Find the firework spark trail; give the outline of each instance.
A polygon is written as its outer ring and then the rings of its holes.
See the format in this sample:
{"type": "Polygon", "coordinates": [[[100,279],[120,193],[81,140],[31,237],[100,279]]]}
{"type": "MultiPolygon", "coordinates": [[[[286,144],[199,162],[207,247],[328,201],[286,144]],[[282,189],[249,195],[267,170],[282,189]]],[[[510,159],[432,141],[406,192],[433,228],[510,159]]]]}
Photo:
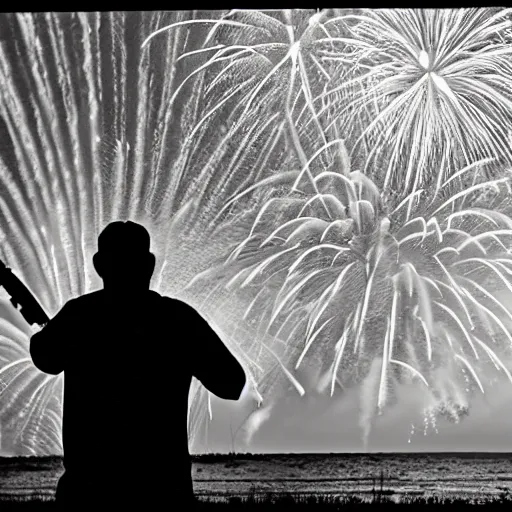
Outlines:
{"type": "MultiPolygon", "coordinates": [[[[131,194],[121,188],[119,194],[98,171],[102,167],[99,160],[104,124],[109,124],[100,111],[100,100],[106,103],[105,111],[119,112],[127,73],[118,74],[116,49],[109,53],[101,52],[98,34],[102,23],[108,23],[98,15],[75,15],[68,18],[48,14],[37,17],[26,15],[3,17],[2,33],[8,35],[2,42],[0,68],[3,91],[0,109],[5,148],[0,175],[3,187],[1,211],[2,221],[2,258],[18,272],[52,315],[70,298],[91,290],[94,286],[89,258],[99,229],[116,213],[124,217],[144,213],[135,205],[129,214],[123,206],[131,194]],[[98,75],[101,68],[110,68],[116,96],[109,98],[98,75]],[[67,27],[66,22],[74,24],[83,38],[77,43],[67,27]],[[112,204],[121,205],[119,213],[109,209],[112,204]]],[[[32,450],[37,438],[23,439],[28,422],[32,421],[37,431],[51,409],[50,404],[56,386],[58,394],[62,392],[62,379],[49,379],[34,369],[27,358],[20,358],[17,362],[25,361],[23,380],[17,374],[2,393],[2,424],[20,408],[28,412],[27,420],[16,426],[11,442],[32,450]]],[[[25,328],[23,333],[13,338],[7,334],[9,342],[17,341],[27,354],[30,330],[25,328]]],[[[128,165],[119,158],[117,153],[112,167],[122,176],[126,175],[128,165]]],[[[115,36],[122,27],[113,26],[111,32],[112,40],[115,36]]],[[[51,452],[59,445],[46,446],[51,452]]],[[[3,372],[8,370],[9,364],[2,368],[3,372]]]]}
{"type": "MultiPolygon", "coordinates": [[[[226,123],[227,111],[218,111],[204,122],[200,121],[213,100],[205,96],[205,74],[199,74],[181,94],[179,103],[169,104],[178,84],[189,74],[192,66],[178,56],[200,49],[208,31],[197,27],[189,36],[186,28],[178,28],[142,48],[145,37],[169,22],[187,22],[195,12],[153,14],[127,13],[4,15],[0,18],[2,37],[0,44],[0,132],[2,136],[2,154],[0,160],[0,256],[29,287],[51,316],[70,298],[101,286],[91,263],[99,231],[111,220],[130,218],[146,225],[152,234],[160,265],[153,276],[160,292],[175,295],[198,269],[202,269],[223,245],[222,239],[209,245],[209,251],[194,250],[198,238],[204,241],[217,208],[238,191],[241,181],[238,172],[246,179],[264,141],[254,140],[267,130],[273,134],[274,126],[258,127],[249,139],[244,131],[228,139],[218,127],[226,123]],[[230,168],[232,180],[223,180],[218,168],[230,168]]],[[[33,367],[28,356],[28,341],[32,331],[16,315],[9,312],[9,303],[2,297],[0,344],[2,391],[1,419],[3,449],[53,454],[60,451],[61,377],[49,379],[33,367]],[[17,417],[23,410],[24,420],[17,417]]],[[[197,396],[192,393],[194,407],[201,408],[197,396]]]]}
{"type": "MultiPolygon", "coordinates": [[[[212,79],[207,91],[217,109],[223,101],[229,100],[230,113],[227,136],[231,136],[248,125],[253,127],[265,122],[276,112],[288,130],[277,129],[268,135],[268,145],[278,144],[283,135],[288,138],[295,151],[295,158],[301,161],[309,147],[326,142],[326,133],[323,125],[324,120],[319,118],[313,99],[319,95],[331,79],[331,68],[324,62],[327,44],[320,41],[339,33],[340,27],[333,23],[328,31],[325,23],[330,14],[327,10],[320,12],[297,10],[268,14],[257,11],[248,11],[233,9],[220,20],[204,20],[212,27],[201,52],[208,55],[208,60],[203,64],[203,69],[211,69],[212,79]],[[314,126],[313,130],[304,131],[308,118],[314,126]],[[304,117],[304,123],[295,122],[298,117],[304,117]],[[286,82],[289,87],[281,87],[286,82]],[[231,91],[229,99],[226,91],[231,91]]],[[[162,33],[177,28],[179,23],[160,28],[145,43],[150,46],[153,38],[158,39],[162,33]]],[[[178,87],[172,99],[176,99],[181,88],[202,69],[198,66],[178,87]]],[[[180,58],[186,59],[196,57],[198,51],[183,54],[180,58]]],[[[279,164],[279,160],[272,162],[275,167],[279,164]]]]}

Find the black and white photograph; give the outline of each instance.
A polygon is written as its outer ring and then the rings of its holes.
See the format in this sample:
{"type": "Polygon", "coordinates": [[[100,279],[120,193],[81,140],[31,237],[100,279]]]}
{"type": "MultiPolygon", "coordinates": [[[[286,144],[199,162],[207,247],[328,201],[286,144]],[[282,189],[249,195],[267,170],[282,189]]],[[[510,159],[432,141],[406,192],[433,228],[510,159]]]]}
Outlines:
{"type": "Polygon", "coordinates": [[[0,510],[340,510],[370,506],[510,506],[512,502],[512,8],[503,7],[406,8],[238,9],[136,11],[0,12],[0,510]]]}

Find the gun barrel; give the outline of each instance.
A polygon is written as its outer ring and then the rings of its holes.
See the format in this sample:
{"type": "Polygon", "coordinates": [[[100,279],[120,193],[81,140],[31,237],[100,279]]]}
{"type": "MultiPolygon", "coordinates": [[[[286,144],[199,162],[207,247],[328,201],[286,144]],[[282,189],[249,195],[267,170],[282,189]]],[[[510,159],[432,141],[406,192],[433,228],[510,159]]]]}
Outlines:
{"type": "Polygon", "coordinates": [[[30,325],[36,324],[43,325],[49,321],[49,317],[32,293],[22,281],[13,273],[11,269],[6,266],[4,262],[0,260],[0,286],[4,288],[11,298],[11,302],[15,308],[22,307],[18,310],[30,325]]]}

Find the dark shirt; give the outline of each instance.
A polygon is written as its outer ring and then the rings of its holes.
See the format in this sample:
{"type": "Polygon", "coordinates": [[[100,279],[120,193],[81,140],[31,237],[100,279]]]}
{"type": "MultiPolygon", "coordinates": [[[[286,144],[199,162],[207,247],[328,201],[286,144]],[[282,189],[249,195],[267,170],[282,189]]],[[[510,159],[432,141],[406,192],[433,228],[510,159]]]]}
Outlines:
{"type": "Polygon", "coordinates": [[[53,374],[64,372],[63,441],[65,476],[62,481],[76,498],[93,487],[99,494],[135,496],[154,492],[168,494],[170,484],[173,489],[173,501],[181,496],[185,499],[193,497],[187,429],[188,397],[192,376],[197,377],[213,394],[226,399],[238,399],[245,383],[245,374],[241,366],[208,324],[193,308],[181,301],[164,297],[152,291],[136,303],[120,306],[108,300],[104,291],[100,290],[69,301],[41,331],[32,336],[30,347],[33,363],[43,372],[53,374]]]}

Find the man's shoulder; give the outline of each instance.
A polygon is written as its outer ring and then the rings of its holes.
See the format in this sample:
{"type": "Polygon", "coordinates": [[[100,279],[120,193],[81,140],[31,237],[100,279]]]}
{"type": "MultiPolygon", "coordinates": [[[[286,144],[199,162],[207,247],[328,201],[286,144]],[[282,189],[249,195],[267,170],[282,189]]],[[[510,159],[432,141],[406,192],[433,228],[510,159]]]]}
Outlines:
{"type": "MultiPolygon", "coordinates": [[[[192,318],[198,315],[197,310],[186,302],[180,299],[159,294],[157,291],[149,290],[149,299],[158,310],[163,310],[166,312],[177,314],[184,318],[192,318]]],[[[69,299],[65,306],[68,311],[92,309],[102,304],[104,294],[102,289],[69,299]]]]}
{"type": "Polygon", "coordinates": [[[97,303],[102,299],[103,295],[103,290],[96,290],[71,299],[67,301],[66,306],[75,308],[74,307],[78,306],[83,307],[89,305],[93,305],[97,303]]]}
{"type": "Polygon", "coordinates": [[[165,309],[170,309],[180,313],[184,315],[193,315],[195,312],[194,308],[182,300],[180,299],[158,294],[159,296],[159,300],[162,305],[165,309]]]}

